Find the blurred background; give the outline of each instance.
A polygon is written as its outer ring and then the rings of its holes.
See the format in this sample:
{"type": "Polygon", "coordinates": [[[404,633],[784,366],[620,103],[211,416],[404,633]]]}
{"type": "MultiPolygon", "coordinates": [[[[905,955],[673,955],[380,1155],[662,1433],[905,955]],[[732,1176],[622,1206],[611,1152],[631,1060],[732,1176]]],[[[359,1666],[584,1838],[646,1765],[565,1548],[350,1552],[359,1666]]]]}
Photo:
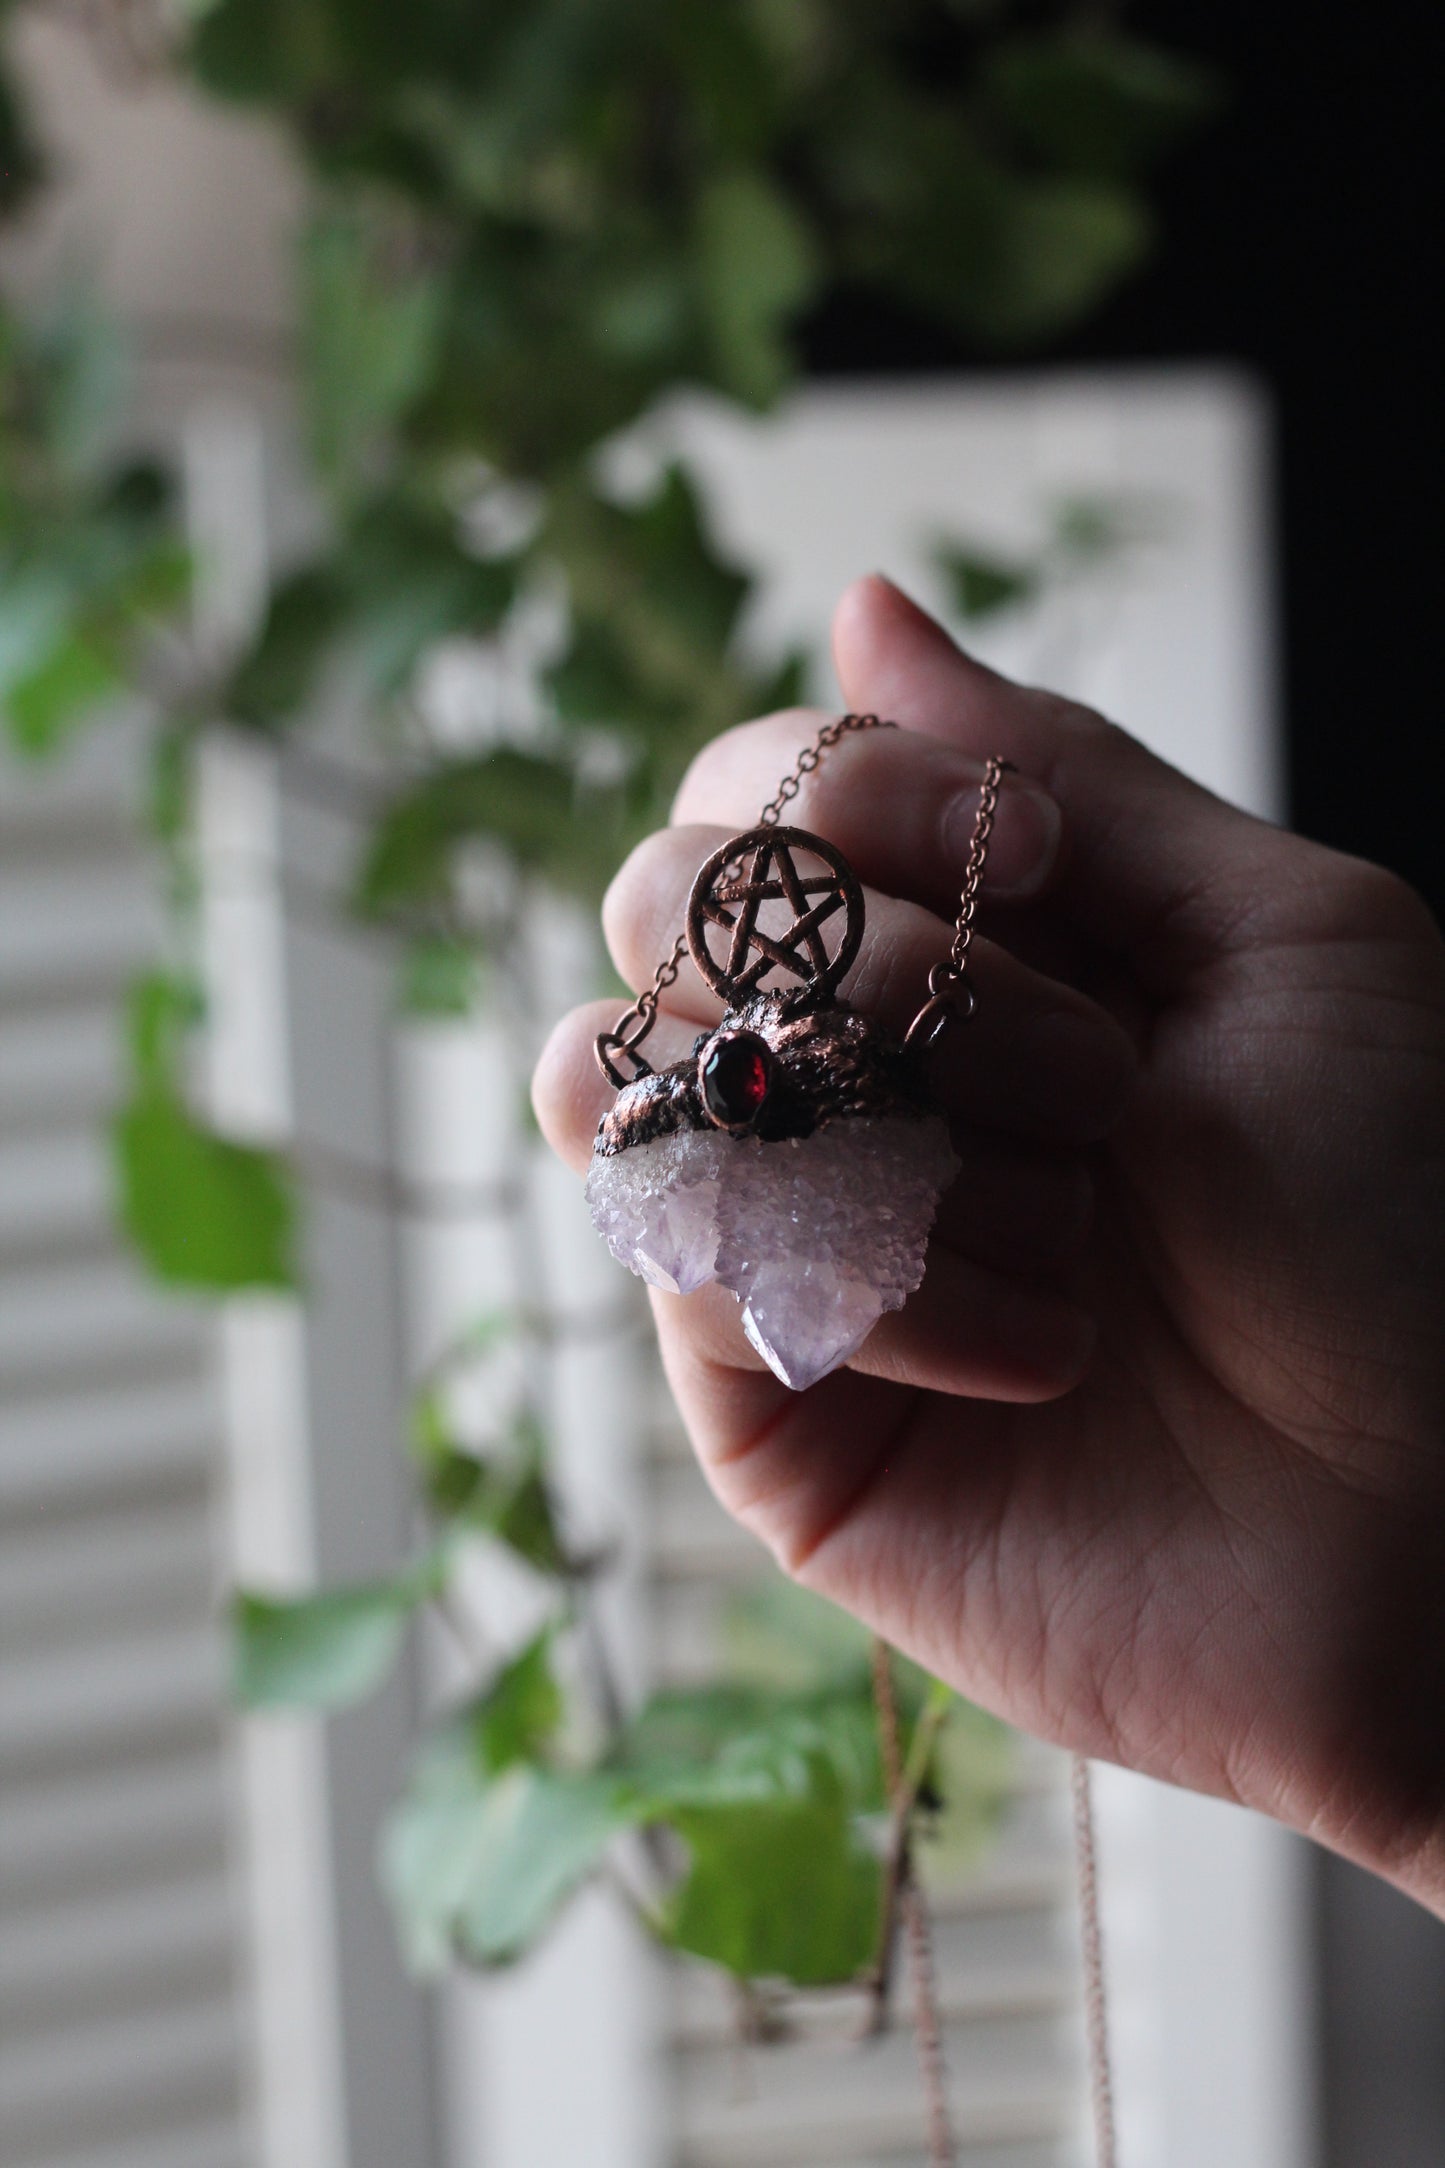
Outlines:
{"type": "MultiPolygon", "coordinates": [[[[1093,9],[773,0],[732,7],[415,2],[402,21],[358,1],[20,4],[0,6],[0,1793],[0,2164],[12,2168],[916,2168],[926,2154],[909,2027],[854,2051],[837,1994],[759,1995],[704,1964],[743,1932],[732,1916],[642,1935],[602,1845],[491,1860],[511,1915],[461,1898],[483,1801],[448,1762],[447,1709],[506,1718],[509,1779],[618,1738],[646,1696],[808,1689],[854,1709],[857,1650],[786,1601],[696,1477],[653,1368],[641,1313],[528,1124],[524,1079],[551,1016],[604,983],[593,926],[599,886],[706,735],[799,694],[830,704],[826,616],[854,573],[887,569],[1002,666],[1083,694],[1228,796],[1395,867],[1443,904],[1426,760],[1439,574],[1438,296],[1430,276],[1436,100],[1418,7],[1316,11],[1306,41],[1244,6],[1093,9]]],[[[1366,1877],[1235,1811],[1105,1771],[1098,1790],[1126,2168],[1417,2168],[1445,2146],[1445,1930],[1366,1877]]],[[[1088,2159],[1065,1773],[1056,1756],[956,1715],[945,1830],[926,1859],[959,2159],[970,2168],[1059,2168],[1088,2159]]]]}

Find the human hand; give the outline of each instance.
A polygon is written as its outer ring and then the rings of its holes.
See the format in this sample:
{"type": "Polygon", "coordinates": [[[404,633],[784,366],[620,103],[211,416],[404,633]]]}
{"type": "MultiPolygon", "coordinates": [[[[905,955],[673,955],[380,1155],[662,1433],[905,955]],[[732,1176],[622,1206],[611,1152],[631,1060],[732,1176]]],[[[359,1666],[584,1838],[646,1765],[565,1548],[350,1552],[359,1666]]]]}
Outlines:
{"type": "MultiPolygon", "coordinates": [[[[791,817],[840,845],[868,887],[868,935],[844,997],[903,1029],[948,941],[984,758],[999,751],[1022,771],[1005,785],[984,894],[1005,949],[974,942],[978,1013],[929,1058],[965,1170],[941,1205],[923,1288],[841,1371],[796,1396],[760,1366],[724,1289],[652,1298],[670,1382],[712,1488],[796,1578],[845,1606],[965,1694],[1035,1735],[1264,1810],[1445,1907],[1445,945],[1421,901],[1389,873],[1290,836],[1224,805],[1087,710],[987,672],[884,580],[850,588],[834,622],[838,671],[848,702],[905,726],[845,742],[809,781],[791,817]]],[[[693,763],[667,831],[640,845],[611,888],[604,919],[617,965],[640,988],[673,938],[696,865],[729,834],[747,828],[820,719],[795,711],[727,732],[693,763]]],[[[534,1089],[545,1134],[581,1170],[609,1095],[590,1056],[609,1003],[574,1012],[552,1035],[534,1089]]],[[[658,1063],[678,1058],[720,1007],[686,968],[658,1022],[658,1063]]]]}

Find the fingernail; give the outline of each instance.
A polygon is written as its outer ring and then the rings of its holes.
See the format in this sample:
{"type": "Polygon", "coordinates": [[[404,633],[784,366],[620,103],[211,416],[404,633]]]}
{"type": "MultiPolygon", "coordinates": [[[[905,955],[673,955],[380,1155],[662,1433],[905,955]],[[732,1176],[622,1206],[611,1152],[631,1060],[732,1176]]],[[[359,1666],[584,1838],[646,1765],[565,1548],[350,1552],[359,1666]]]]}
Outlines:
{"type": "MultiPolygon", "coordinates": [[[[1036,785],[1012,775],[1006,777],[999,793],[984,875],[984,889],[992,897],[1022,899],[1037,893],[1047,881],[1057,857],[1062,828],[1062,813],[1054,799],[1036,785]]],[[[958,794],[944,809],[944,840],[946,852],[962,877],[974,836],[979,804],[979,786],[973,785],[958,794]]]]}
{"type": "Polygon", "coordinates": [[[1100,1018],[1058,1011],[1031,1021],[1021,1033],[1015,1052],[1020,1059],[1017,1089],[1030,1112],[1053,1125],[1072,1143],[1096,1142],[1108,1134],[1123,1109],[1136,1069],[1135,1053],[1123,1030],[1100,1018]]]}

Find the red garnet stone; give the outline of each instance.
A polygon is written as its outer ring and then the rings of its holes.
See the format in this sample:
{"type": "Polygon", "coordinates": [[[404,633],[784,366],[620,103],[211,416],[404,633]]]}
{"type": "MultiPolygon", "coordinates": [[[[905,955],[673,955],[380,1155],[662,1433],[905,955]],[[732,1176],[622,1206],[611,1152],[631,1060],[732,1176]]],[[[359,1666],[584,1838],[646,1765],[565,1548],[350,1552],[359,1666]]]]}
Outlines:
{"type": "Polygon", "coordinates": [[[717,1126],[728,1128],[749,1127],[764,1104],[772,1078],[773,1056],[765,1041],[750,1031],[720,1033],[702,1051],[698,1068],[699,1085],[706,1112],[717,1126]]]}

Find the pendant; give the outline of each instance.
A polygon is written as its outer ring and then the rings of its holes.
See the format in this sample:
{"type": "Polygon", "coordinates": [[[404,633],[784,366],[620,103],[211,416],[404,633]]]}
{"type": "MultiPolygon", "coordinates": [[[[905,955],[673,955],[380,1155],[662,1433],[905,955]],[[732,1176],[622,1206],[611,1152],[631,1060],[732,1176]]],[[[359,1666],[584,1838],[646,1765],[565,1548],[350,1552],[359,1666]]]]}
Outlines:
{"type": "Polygon", "coordinates": [[[702,978],[727,1004],[721,1023],[698,1038],[688,1058],[659,1073],[641,1063],[599,1125],[586,1192],[594,1224],[618,1260],[655,1286],[685,1294],[715,1279],[736,1296],[749,1341],[785,1385],[801,1391],[847,1361],[886,1311],[898,1309],[922,1281],[927,1241],[941,1192],[960,1170],[945,1124],[929,1103],[917,1057],[871,1021],[837,1003],[835,989],[857,956],[864,930],[863,889],[840,852],[804,829],[763,825],[722,845],[699,870],[688,899],[686,945],[702,978]]]}

